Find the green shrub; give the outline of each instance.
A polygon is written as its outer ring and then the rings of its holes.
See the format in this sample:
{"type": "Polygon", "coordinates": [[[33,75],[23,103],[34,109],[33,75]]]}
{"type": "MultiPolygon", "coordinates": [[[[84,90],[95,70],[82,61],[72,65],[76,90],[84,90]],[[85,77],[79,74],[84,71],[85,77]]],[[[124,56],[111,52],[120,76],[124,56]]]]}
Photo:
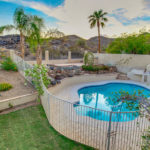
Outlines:
{"type": "Polygon", "coordinates": [[[82,68],[83,70],[88,71],[98,71],[99,69],[100,68],[90,65],[89,66],[83,65],[82,68]]]}
{"type": "Polygon", "coordinates": [[[0,91],[7,91],[11,89],[12,87],[12,85],[8,83],[0,83],[0,91]]]}
{"type": "Polygon", "coordinates": [[[149,40],[150,38],[150,33],[146,33],[142,32],[141,33],[135,34],[136,33],[132,34],[124,34],[120,37],[116,38],[108,47],[106,50],[108,53],[119,54],[125,53],[128,54],[150,54],[150,44],[149,40]]]}
{"type": "Polygon", "coordinates": [[[100,70],[109,70],[109,66],[108,66],[102,65],[104,66],[100,66],[100,70]]]}
{"type": "Polygon", "coordinates": [[[11,58],[8,57],[4,59],[5,60],[1,62],[1,68],[8,71],[10,70],[14,71],[18,71],[16,64],[13,62],[11,58]]]}
{"type": "Polygon", "coordinates": [[[25,76],[28,77],[32,78],[32,83],[38,92],[39,97],[41,94],[42,96],[44,92],[43,85],[44,84],[46,88],[47,88],[51,81],[50,80],[47,75],[48,70],[46,69],[44,65],[38,66],[40,65],[34,65],[33,68],[29,69],[28,68],[25,72],[25,76]],[[43,83],[42,85],[41,78],[43,82],[43,83]]]}
{"type": "Polygon", "coordinates": [[[87,52],[84,56],[84,64],[90,66],[92,66],[94,63],[94,56],[92,52],[87,52]]]}
{"type": "Polygon", "coordinates": [[[10,103],[8,104],[9,108],[13,108],[13,104],[10,103]]]}
{"type": "Polygon", "coordinates": [[[109,67],[104,65],[100,66],[96,66],[92,65],[94,66],[90,65],[86,66],[87,65],[83,65],[82,68],[83,70],[87,71],[91,71],[95,72],[101,70],[109,70],[109,67]]]}
{"type": "Polygon", "coordinates": [[[83,39],[79,39],[76,44],[78,46],[84,48],[86,48],[86,41],[83,39]]]}
{"type": "Polygon", "coordinates": [[[6,58],[5,54],[2,52],[0,52],[0,59],[2,59],[6,58]]]}

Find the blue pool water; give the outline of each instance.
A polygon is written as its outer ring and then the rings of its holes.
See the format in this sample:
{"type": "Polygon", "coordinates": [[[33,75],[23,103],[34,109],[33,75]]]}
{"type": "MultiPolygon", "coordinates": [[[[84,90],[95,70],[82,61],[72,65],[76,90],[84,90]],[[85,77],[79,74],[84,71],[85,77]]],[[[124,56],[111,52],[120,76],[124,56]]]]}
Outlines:
{"type": "Polygon", "coordinates": [[[74,107],[78,115],[87,116],[94,118],[99,120],[108,121],[111,119],[111,121],[116,122],[122,122],[129,121],[133,120],[138,117],[138,114],[139,116],[137,105],[138,107],[138,102],[134,102],[133,105],[135,107],[129,108],[126,103],[122,103],[121,101],[118,102],[116,98],[114,93],[122,90],[131,93],[129,94],[133,94],[136,91],[138,94],[138,91],[142,91],[142,94],[147,97],[150,97],[150,90],[140,86],[134,84],[120,83],[106,83],[108,84],[101,85],[84,87],[84,88],[78,90],[78,95],[79,93],[80,100],[78,103],[74,104],[74,107]],[[84,107],[84,106],[88,106],[89,107],[84,107]]]}

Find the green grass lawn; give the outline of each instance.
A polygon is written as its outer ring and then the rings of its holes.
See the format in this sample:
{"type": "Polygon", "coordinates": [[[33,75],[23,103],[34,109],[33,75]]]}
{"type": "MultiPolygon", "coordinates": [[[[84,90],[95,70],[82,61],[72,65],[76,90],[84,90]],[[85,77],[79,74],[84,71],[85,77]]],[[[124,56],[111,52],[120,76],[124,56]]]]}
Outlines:
{"type": "Polygon", "coordinates": [[[0,115],[0,150],[88,150],[93,149],[88,147],[70,140],[61,135],[52,128],[49,124],[43,109],[41,105],[37,105],[39,106],[31,107],[14,112],[10,113],[6,115],[0,115]]]}

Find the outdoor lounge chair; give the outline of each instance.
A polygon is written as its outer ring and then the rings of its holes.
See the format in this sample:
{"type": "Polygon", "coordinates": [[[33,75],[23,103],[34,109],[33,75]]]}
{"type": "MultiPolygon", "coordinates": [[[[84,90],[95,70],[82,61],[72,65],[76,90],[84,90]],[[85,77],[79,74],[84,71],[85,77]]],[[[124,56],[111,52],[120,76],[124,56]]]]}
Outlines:
{"type": "Polygon", "coordinates": [[[127,77],[132,80],[142,82],[146,82],[150,83],[150,65],[147,65],[146,69],[145,70],[143,69],[144,70],[140,69],[133,69],[129,72],[127,73],[127,77]]]}

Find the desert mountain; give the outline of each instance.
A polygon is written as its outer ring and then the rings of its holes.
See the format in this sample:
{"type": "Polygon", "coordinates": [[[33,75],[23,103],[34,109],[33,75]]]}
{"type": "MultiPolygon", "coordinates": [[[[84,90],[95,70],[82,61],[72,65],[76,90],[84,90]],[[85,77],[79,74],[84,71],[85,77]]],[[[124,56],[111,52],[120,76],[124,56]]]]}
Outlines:
{"type": "MultiPolygon", "coordinates": [[[[67,53],[67,51],[71,50],[75,56],[78,56],[76,57],[83,55],[83,54],[85,50],[89,50],[93,52],[95,52],[97,51],[98,43],[98,37],[93,37],[87,40],[84,39],[76,35],[69,35],[57,39],[49,40],[48,42],[44,43],[42,47],[43,47],[43,52],[44,50],[48,50],[54,55],[66,55],[67,53]]],[[[7,35],[5,36],[0,36],[0,47],[4,47],[8,49],[14,49],[19,51],[20,47],[19,41],[20,43],[20,39],[19,35],[7,35]]],[[[101,48],[104,50],[114,39],[102,36],[101,37],[101,48]]],[[[25,44],[26,50],[26,56],[29,55],[30,55],[29,47],[27,43],[25,44]]]]}

